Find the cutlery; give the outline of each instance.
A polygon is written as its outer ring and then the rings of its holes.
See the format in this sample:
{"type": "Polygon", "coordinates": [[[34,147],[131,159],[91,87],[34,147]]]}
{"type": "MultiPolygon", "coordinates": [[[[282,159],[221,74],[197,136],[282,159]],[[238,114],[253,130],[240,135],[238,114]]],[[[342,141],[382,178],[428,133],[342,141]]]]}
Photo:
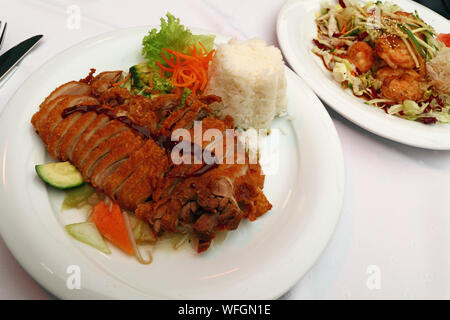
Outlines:
{"type": "Polygon", "coordinates": [[[1,32],[0,37],[0,49],[1,49],[3,42],[5,34],[7,27],[7,23],[2,24],[2,21],[0,21],[0,28],[1,32]]]}
{"type": "Polygon", "coordinates": [[[13,47],[6,52],[0,56],[0,82],[6,74],[34,47],[43,36],[44,35],[37,35],[23,41],[17,45],[13,47]]]}

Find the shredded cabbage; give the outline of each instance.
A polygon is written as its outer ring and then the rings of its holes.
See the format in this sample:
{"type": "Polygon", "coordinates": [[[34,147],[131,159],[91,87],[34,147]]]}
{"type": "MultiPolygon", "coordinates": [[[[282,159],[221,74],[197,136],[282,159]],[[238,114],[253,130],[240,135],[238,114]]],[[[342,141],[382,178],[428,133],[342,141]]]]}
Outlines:
{"type": "Polygon", "coordinates": [[[376,4],[378,6],[385,12],[394,13],[398,11],[402,11],[402,8],[396,4],[392,3],[393,2],[385,1],[384,3],[380,1],[377,1],[376,4]]]}
{"type": "Polygon", "coordinates": [[[342,82],[348,80],[349,75],[350,71],[347,67],[345,63],[340,62],[336,62],[333,69],[333,77],[336,81],[341,83],[342,82]]]}
{"type": "Polygon", "coordinates": [[[422,114],[427,106],[427,104],[423,104],[422,106],[419,106],[417,102],[410,100],[405,100],[403,103],[403,112],[404,112],[406,116],[410,116],[413,117],[422,114]]]}
{"type": "MultiPolygon", "coordinates": [[[[435,118],[438,122],[445,123],[450,123],[450,106],[443,107],[441,111],[437,111],[431,108],[432,103],[428,102],[417,103],[417,102],[410,100],[404,100],[403,104],[399,104],[393,105],[387,111],[389,114],[398,116],[402,118],[415,121],[425,118],[435,118]],[[428,108],[431,111],[427,111],[428,108]]],[[[375,104],[381,102],[374,99],[368,103],[375,104]]]]}

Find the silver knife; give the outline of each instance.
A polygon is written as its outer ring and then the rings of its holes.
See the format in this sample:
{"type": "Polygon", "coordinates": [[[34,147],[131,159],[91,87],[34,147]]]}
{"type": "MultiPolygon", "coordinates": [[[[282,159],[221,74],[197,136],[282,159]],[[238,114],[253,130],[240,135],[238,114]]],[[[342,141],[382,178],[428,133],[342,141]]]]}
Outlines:
{"type": "Polygon", "coordinates": [[[44,35],[37,35],[23,41],[6,52],[0,56],[0,82],[4,76],[33,48],[44,35]]]}

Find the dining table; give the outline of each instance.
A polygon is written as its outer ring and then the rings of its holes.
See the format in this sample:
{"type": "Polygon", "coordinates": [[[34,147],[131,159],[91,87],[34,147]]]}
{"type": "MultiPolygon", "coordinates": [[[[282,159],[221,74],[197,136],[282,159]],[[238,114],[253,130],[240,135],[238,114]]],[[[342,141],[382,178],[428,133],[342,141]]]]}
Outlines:
{"type": "MultiPolygon", "coordinates": [[[[313,266],[281,299],[450,299],[450,151],[427,150],[397,143],[368,132],[340,115],[324,103],[340,138],[345,164],[345,197],[339,221],[327,247],[313,266]]],[[[278,14],[285,0],[167,0],[163,1],[113,0],[0,0],[0,20],[9,24],[0,54],[25,39],[37,34],[44,34],[43,39],[19,64],[7,80],[0,83],[0,112],[23,82],[43,64],[57,54],[86,39],[106,32],[134,26],[159,25],[161,17],[168,12],[180,18],[183,24],[242,39],[259,38],[279,48],[276,28],[278,14]]],[[[48,292],[27,273],[15,259],[4,242],[0,238],[0,299],[58,299],[52,293],[48,292]]],[[[421,1],[448,18],[449,13],[444,1],[421,1]]],[[[0,203],[0,215],[11,215],[15,213],[2,211],[0,203]]],[[[299,103],[298,108],[308,107],[299,103]]]]}

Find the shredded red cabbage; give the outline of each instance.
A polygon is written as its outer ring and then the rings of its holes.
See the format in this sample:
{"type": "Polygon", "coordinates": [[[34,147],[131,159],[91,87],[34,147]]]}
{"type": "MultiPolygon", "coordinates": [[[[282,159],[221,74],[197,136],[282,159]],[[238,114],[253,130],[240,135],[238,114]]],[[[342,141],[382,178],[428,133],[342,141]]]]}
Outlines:
{"type": "Polygon", "coordinates": [[[433,124],[437,122],[437,119],[434,117],[422,117],[417,120],[425,124],[433,124]]]}
{"type": "Polygon", "coordinates": [[[358,36],[358,40],[361,41],[363,40],[369,35],[367,31],[365,31],[358,36]]]}
{"type": "Polygon", "coordinates": [[[316,39],[314,39],[312,40],[315,45],[320,49],[324,50],[328,50],[328,47],[321,43],[316,39]]]}
{"type": "Polygon", "coordinates": [[[378,94],[375,88],[373,87],[368,88],[370,89],[373,99],[376,98],[378,98],[378,94]]]}

